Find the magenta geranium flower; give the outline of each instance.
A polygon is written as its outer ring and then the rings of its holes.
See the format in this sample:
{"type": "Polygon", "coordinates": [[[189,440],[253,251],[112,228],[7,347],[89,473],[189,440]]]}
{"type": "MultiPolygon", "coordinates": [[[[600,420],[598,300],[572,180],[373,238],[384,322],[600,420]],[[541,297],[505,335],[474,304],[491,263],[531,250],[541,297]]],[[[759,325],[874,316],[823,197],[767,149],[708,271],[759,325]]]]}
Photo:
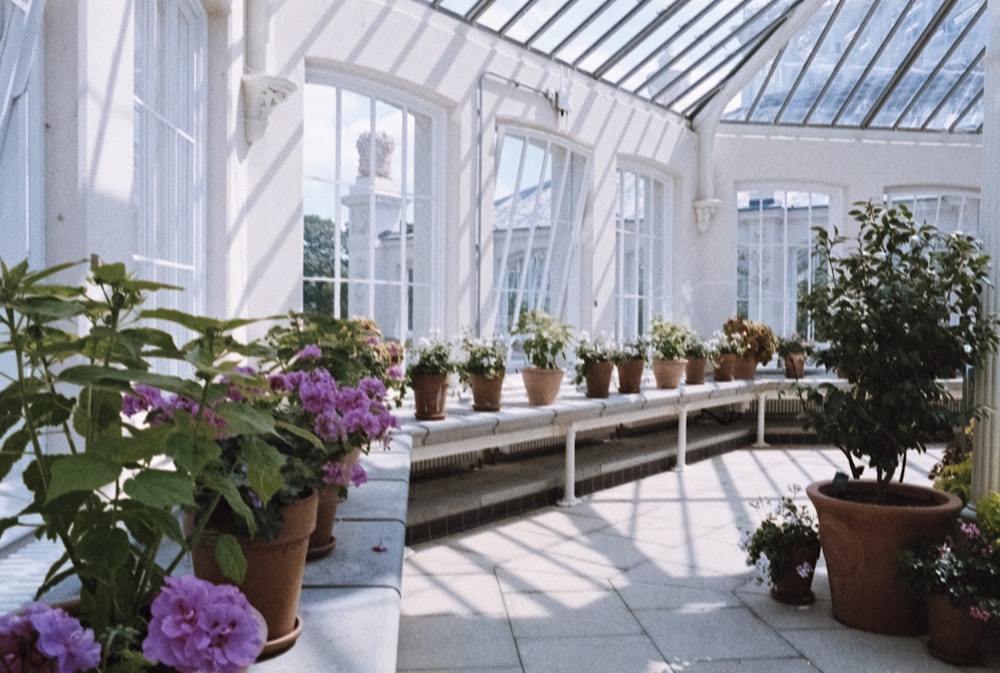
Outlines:
{"type": "Polygon", "coordinates": [[[229,585],[216,585],[192,576],[167,577],[165,585],[151,606],[152,617],[143,646],[143,654],[149,661],[162,663],[171,666],[181,673],[236,673],[256,660],[265,643],[261,628],[246,597],[236,587],[229,585]]]}

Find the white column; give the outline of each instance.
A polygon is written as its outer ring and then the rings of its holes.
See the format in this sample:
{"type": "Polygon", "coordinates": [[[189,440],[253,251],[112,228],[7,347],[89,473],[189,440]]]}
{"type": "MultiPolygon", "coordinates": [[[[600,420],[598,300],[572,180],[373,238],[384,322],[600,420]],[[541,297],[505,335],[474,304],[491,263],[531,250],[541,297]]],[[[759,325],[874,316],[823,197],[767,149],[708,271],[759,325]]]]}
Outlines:
{"type": "Polygon", "coordinates": [[[758,409],[757,410],[757,436],[756,441],[752,446],[755,448],[766,448],[769,446],[765,441],[766,400],[767,394],[765,391],[757,394],[758,409]]]}
{"type": "Polygon", "coordinates": [[[686,405],[682,405],[679,410],[678,427],[678,445],[675,471],[679,472],[683,472],[686,466],[687,434],[687,429],[688,409],[686,405]]]}
{"type": "MultiPolygon", "coordinates": [[[[985,93],[983,101],[983,177],[980,218],[985,225],[981,229],[985,250],[992,258],[990,277],[993,286],[987,289],[982,300],[986,313],[1000,313],[1000,232],[995,224],[1000,220],[1000,3],[989,3],[985,71],[985,93]]],[[[1000,370],[1000,359],[992,354],[975,373],[974,397],[977,404],[986,406],[988,417],[977,420],[974,435],[973,482],[971,505],[992,491],[1000,491],[1000,370]]]]}
{"type": "Polygon", "coordinates": [[[564,495],[563,499],[557,501],[557,505],[563,507],[572,507],[582,502],[575,495],[575,447],[576,423],[570,425],[567,431],[565,446],[565,474],[564,495]]]}

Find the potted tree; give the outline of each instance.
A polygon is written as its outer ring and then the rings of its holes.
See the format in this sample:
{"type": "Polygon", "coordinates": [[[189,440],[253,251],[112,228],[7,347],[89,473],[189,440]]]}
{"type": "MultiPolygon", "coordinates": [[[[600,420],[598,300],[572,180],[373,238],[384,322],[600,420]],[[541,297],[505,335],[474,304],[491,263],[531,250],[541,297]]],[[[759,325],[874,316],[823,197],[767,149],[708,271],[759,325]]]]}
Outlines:
{"type": "Polygon", "coordinates": [[[459,375],[462,382],[470,386],[473,396],[473,409],[479,411],[498,411],[500,407],[507,360],[508,344],[502,336],[497,335],[487,338],[476,338],[467,332],[463,337],[462,346],[466,358],[459,364],[459,375]]]}
{"type": "Polygon", "coordinates": [[[571,342],[570,329],[569,325],[541,310],[534,309],[521,313],[513,334],[521,336],[521,344],[530,366],[522,369],[522,376],[530,405],[547,405],[552,403],[558,395],[565,372],[559,364],[571,342]]]}
{"type": "Polygon", "coordinates": [[[895,567],[900,546],[919,536],[940,543],[962,505],[956,496],[917,485],[892,483],[908,451],[925,451],[928,440],[950,437],[955,428],[964,427],[971,412],[953,409],[941,378],[959,376],[997,346],[997,319],[981,309],[980,292],[987,282],[988,259],[971,237],[959,234],[944,236],[929,226],[917,224],[905,207],[889,210],[869,202],[851,213],[860,225],[857,237],[848,240],[817,229],[814,254],[823,268],[824,281],[816,285],[803,301],[818,334],[830,344],[815,356],[818,363],[838,372],[847,385],[822,384],[805,392],[804,428],[815,430],[819,442],[834,444],[844,453],[852,475],[809,485],[807,492],[818,512],[821,539],[828,566],[834,617],[849,626],[882,633],[913,634],[924,629],[925,611],[896,578],[895,567]],[[875,479],[858,479],[867,468],[875,479]]]}
{"type": "Polygon", "coordinates": [[[618,375],[618,392],[624,394],[631,394],[640,393],[641,385],[649,348],[647,340],[640,334],[619,343],[615,349],[612,356],[618,375]]]}
{"type": "Polygon", "coordinates": [[[660,315],[656,315],[651,323],[649,340],[653,371],[657,387],[663,389],[677,388],[685,372],[687,361],[684,356],[689,331],[685,326],[667,321],[660,315]]]}
{"type": "Polygon", "coordinates": [[[575,352],[577,360],[575,368],[576,369],[575,384],[586,382],[585,396],[592,398],[605,398],[609,396],[611,379],[614,369],[614,356],[615,350],[613,344],[602,335],[592,339],[588,333],[582,332],[577,340],[575,352]]]}

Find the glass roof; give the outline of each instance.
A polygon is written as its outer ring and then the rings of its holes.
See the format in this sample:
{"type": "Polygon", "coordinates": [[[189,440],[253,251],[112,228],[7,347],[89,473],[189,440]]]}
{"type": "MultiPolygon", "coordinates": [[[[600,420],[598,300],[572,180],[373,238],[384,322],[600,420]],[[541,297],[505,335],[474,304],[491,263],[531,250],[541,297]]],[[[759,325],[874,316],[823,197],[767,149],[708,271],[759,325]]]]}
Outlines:
{"type": "Polygon", "coordinates": [[[772,37],[804,0],[417,0],[571,68],[692,119],[716,96],[730,96],[721,119],[728,122],[981,133],[986,27],[985,0],[825,0],[789,41],[776,44],[772,37]],[[768,61],[758,73],[743,72],[750,58],[758,53],[768,61]]]}

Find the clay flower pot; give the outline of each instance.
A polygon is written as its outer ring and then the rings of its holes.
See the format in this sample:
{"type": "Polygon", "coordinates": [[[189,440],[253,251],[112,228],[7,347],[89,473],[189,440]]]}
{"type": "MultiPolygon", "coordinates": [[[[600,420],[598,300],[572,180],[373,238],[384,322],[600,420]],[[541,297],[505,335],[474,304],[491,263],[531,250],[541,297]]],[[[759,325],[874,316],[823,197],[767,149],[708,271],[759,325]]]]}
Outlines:
{"type": "Polygon", "coordinates": [[[654,359],[652,365],[657,388],[664,389],[673,389],[678,387],[686,369],[687,363],[686,359],[663,360],[659,359],[654,359]]]}
{"type": "Polygon", "coordinates": [[[416,420],[443,420],[446,415],[446,404],[449,374],[427,374],[413,377],[412,384],[414,398],[415,416],[416,420]]]}
{"type": "Polygon", "coordinates": [[[733,378],[737,380],[751,380],[755,378],[755,372],[758,364],[755,358],[749,357],[736,357],[734,364],[733,378]]]}
{"type": "Polygon", "coordinates": [[[477,411],[496,411],[500,409],[504,376],[502,372],[498,376],[490,378],[477,374],[469,374],[469,382],[473,397],[472,408],[477,411]]]}
{"type": "Polygon", "coordinates": [[[714,365],[714,370],[713,375],[715,381],[732,381],[734,377],[734,369],[737,358],[735,354],[727,353],[720,355],[714,365]]]}
{"type": "Polygon", "coordinates": [[[787,378],[802,378],[804,374],[805,358],[805,353],[793,353],[785,356],[784,360],[785,374],[787,378]]]}
{"type": "Polygon", "coordinates": [[[795,605],[806,605],[815,602],[815,595],[811,589],[816,564],[820,554],[820,544],[796,547],[791,550],[791,557],[788,569],[780,579],[774,582],[770,590],[771,597],[780,602],[795,605]],[[798,570],[804,563],[808,563],[810,568],[807,574],[801,574],[798,570]]]}
{"type": "Polygon", "coordinates": [[[641,359],[631,359],[618,362],[616,366],[618,375],[618,392],[624,394],[631,394],[640,393],[642,380],[645,367],[645,361],[641,359]]]}
{"type": "Polygon", "coordinates": [[[707,358],[688,358],[684,379],[686,384],[699,385],[705,383],[705,375],[707,363],[707,358]]]}
{"type": "Polygon", "coordinates": [[[983,659],[982,645],[988,629],[988,623],[972,618],[967,607],[954,605],[945,594],[934,594],[926,597],[929,640],[927,644],[928,651],[935,657],[950,663],[966,666],[981,663],[983,659]]]}
{"type": "Polygon", "coordinates": [[[556,369],[548,369],[528,367],[522,370],[522,377],[527,395],[529,404],[535,406],[545,406],[553,403],[558,396],[564,376],[564,370],[560,368],[556,369]]]}
{"type": "Polygon", "coordinates": [[[587,368],[585,378],[586,388],[585,395],[589,398],[607,398],[609,395],[611,379],[614,371],[614,363],[607,361],[590,364],[587,368]]]}

